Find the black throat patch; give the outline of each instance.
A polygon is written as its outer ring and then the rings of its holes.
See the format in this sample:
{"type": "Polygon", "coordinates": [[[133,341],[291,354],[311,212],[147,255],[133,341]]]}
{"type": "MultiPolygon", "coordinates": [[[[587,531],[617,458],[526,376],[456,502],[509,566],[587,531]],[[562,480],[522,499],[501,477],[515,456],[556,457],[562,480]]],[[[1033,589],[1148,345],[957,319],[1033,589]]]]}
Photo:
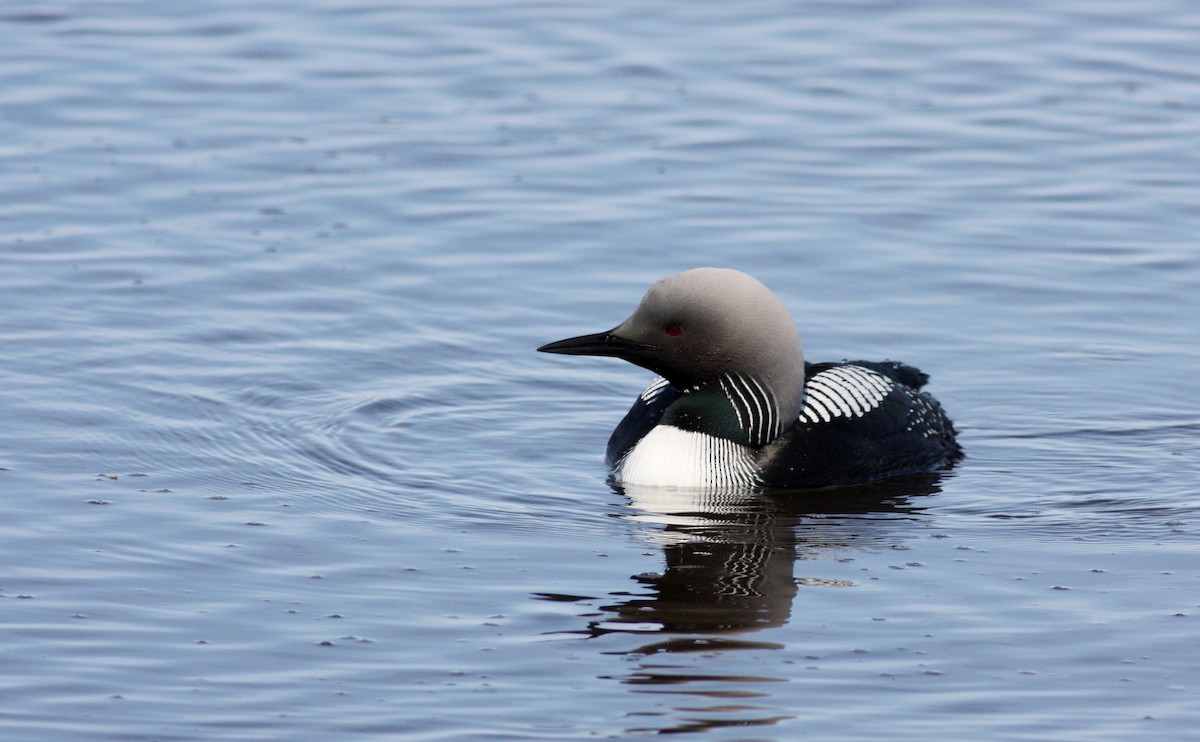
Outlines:
{"type": "Polygon", "coordinates": [[[730,400],[720,389],[685,392],[664,412],[661,422],[684,430],[706,434],[726,439],[745,446],[752,446],[750,438],[739,422],[738,414],[730,400]]]}

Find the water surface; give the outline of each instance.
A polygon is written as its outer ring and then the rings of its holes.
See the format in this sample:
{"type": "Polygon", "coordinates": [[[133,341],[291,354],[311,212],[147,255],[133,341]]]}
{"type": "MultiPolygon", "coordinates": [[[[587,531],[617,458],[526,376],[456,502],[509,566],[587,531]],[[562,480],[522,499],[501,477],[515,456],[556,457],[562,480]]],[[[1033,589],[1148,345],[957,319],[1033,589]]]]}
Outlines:
{"type": "Polygon", "coordinates": [[[1200,419],[1194,382],[1200,354],[1200,77],[1194,67],[1200,12],[1179,1],[1018,3],[992,9],[951,3],[764,3],[719,6],[555,3],[8,3],[0,12],[0,507],[0,737],[37,740],[590,739],[685,731],[716,739],[1110,739],[1186,737],[1200,722],[1200,576],[1197,544],[1200,419]],[[922,367],[961,429],[968,458],[950,473],[818,496],[705,498],[609,488],[602,459],[606,437],[649,375],[610,359],[553,358],[532,352],[542,342],[615,326],[655,278],[705,263],[740,268],[764,280],[794,312],[811,359],[896,358],[922,367]]]}

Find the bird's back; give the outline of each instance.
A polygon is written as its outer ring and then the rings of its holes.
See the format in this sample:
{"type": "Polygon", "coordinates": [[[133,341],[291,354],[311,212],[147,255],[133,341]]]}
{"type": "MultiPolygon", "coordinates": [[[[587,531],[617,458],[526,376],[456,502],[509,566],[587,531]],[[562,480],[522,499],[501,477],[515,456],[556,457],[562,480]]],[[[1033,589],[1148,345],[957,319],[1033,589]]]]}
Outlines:
{"type": "MultiPolygon", "coordinates": [[[[756,452],[759,484],[774,488],[811,488],[860,483],[896,476],[931,471],[946,466],[961,456],[953,425],[934,398],[920,390],[929,377],[914,367],[893,361],[805,364],[805,404],[800,416],[788,430],[756,452]]],[[[617,465],[648,432],[658,425],[668,407],[682,394],[660,378],[642,393],[610,437],[607,458],[610,464],[617,465]]]]}

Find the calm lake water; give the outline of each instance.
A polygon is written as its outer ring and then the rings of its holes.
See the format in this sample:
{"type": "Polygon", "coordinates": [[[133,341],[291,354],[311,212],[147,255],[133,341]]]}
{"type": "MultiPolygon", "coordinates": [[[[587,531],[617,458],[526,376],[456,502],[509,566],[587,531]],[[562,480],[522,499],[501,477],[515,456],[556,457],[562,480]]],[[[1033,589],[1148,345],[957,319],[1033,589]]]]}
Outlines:
{"type": "Polygon", "coordinates": [[[667,4],[536,2],[13,2],[0,9],[0,739],[22,740],[594,739],[689,731],[705,739],[1180,739],[1200,726],[1200,66],[1200,9],[1185,0],[972,4],[937,2],[667,4]],[[651,375],[617,360],[545,357],[538,344],[616,325],[654,279],[697,265],[735,266],[765,281],[794,312],[811,360],[896,358],[922,367],[960,428],[968,459],[942,476],[832,493],[716,500],[608,487],[602,456],[607,435],[651,375]]]}

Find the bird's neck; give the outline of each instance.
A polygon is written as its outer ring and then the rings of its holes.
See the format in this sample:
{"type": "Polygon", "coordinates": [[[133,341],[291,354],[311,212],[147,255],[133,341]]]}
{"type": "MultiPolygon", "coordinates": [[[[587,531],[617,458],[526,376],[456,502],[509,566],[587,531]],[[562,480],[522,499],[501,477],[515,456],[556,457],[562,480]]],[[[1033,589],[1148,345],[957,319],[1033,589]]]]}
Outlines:
{"type": "Polygon", "coordinates": [[[675,386],[681,393],[678,399],[667,408],[660,423],[729,440],[742,445],[758,448],[775,439],[794,423],[799,413],[798,407],[794,411],[782,409],[779,397],[767,385],[751,376],[735,372],[725,374],[709,382],[688,387],[675,386]]]}

